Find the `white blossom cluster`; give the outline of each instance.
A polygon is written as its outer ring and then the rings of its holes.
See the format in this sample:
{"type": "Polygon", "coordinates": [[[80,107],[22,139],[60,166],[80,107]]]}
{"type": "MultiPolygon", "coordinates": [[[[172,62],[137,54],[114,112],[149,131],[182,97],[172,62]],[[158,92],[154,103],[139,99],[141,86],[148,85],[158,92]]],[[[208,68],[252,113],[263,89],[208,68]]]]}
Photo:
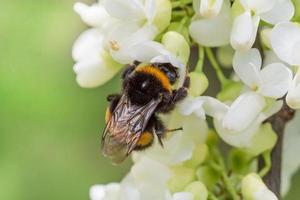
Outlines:
{"type": "MultiPolygon", "coordinates": [[[[130,171],[120,183],[92,186],[90,194],[92,200],[195,200],[218,199],[224,193],[229,199],[238,200],[242,195],[244,200],[274,200],[278,198],[262,182],[262,175],[255,166],[258,155],[267,155],[276,143],[277,137],[270,124],[263,122],[281,109],[284,100],[291,109],[300,109],[300,26],[293,18],[297,8],[291,0],[120,0],[100,0],[90,6],[80,3],[74,5],[75,10],[90,28],[81,34],[74,45],[72,55],[76,63],[74,68],[79,86],[88,88],[100,86],[110,80],[127,64],[137,61],[148,63],[170,63],[181,71],[179,82],[183,82],[187,69],[191,46],[197,44],[199,48],[198,62],[195,70],[189,73],[191,84],[188,97],[169,116],[164,116],[166,125],[170,128],[182,126],[184,130],[169,135],[164,141],[164,149],[157,144],[142,152],[135,152],[133,156],[133,165],[130,171]],[[208,80],[202,69],[204,59],[208,60],[215,71],[219,80],[208,80]],[[209,84],[213,84],[221,82],[221,89],[216,97],[202,96],[209,84]],[[219,139],[231,146],[228,161],[224,161],[224,157],[219,148],[219,139]],[[226,78],[219,67],[232,68],[232,77],[226,78]],[[228,176],[228,168],[234,172],[228,176]],[[208,123],[208,119],[212,119],[212,123],[208,123]]],[[[290,178],[290,173],[284,171],[285,176],[290,178]]],[[[293,173],[298,167],[293,167],[293,173]]]]}

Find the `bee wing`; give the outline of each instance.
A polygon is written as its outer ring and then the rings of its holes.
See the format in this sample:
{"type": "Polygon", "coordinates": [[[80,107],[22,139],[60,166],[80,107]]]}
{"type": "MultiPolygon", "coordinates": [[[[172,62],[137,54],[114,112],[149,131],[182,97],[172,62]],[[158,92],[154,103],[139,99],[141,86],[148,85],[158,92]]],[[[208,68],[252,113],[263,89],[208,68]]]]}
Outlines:
{"type": "Polygon", "coordinates": [[[132,105],[130,101],[126,95],[123,95],[120,100],[110,119],[107,124],[102,137],[102,150],[103,154],[111,159],[115,163],[119,163],[123,161],[132,151],[135,147],[139,139],[155,109],[161,100],[153,100],[144,106],[140,106],[132,105]]]}

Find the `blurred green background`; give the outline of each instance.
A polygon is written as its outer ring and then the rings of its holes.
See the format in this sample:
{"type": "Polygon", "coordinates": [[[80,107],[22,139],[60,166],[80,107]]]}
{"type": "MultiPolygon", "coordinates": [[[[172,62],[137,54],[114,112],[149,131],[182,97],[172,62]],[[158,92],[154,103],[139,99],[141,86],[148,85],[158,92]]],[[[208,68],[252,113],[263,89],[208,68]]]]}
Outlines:
{"type": "MultiPolygon", "coordinates": [[[[72,10],[75,0],[0,0],[0,200],[61,200],[65,199],[80,200],[88,199],[88,192],[91,185],[113,181],[119,181],[128,170],[129,162],[119,167],[114,167],[100,155],[100,136],[104,125],[105,97],[109,93],[118,91],[119,77],[100,88],[94,89],[82,89],[76,84],[72,66],[71,52],[72,44],[78,35],[86,28],[79,18],[72,10]]],[[[294,179],[293,187],[290,194],[286,199],[291,200],[298,200],[300,193],[297,188],[300,184],[300,175],[294,179]]]]}

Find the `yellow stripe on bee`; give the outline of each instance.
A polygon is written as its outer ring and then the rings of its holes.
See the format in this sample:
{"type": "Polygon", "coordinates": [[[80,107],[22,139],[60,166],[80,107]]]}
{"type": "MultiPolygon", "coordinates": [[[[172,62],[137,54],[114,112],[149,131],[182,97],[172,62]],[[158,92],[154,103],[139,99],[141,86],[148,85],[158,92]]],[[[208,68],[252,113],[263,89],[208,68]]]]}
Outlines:
{"type": "Polygon", "coordinates": [[[152,142],[154,138],[153,134],[150,132],[145,131],[145,132],[142,133],[137,143],[138,146],[146,146],[152,143],[152,142]]]}
{"type": "Polygon", "coordinates": [[[136,71],[138,72],[142,72],[147,73],[154,76],[155,77],[162,83],[163,88],[164,88],[170,92],[171,92],[171,84],[169,79],[168,78],[162,71],[155,67],[151,66],[142,66],[144,67],[137,68],[136,71]]]}
{"type": "Polygon", "coordinates": [[[106,109],[105,117],[105,121],[107,124],[110,119],[112,115],[112,114],[109,107],[106,109]]]}

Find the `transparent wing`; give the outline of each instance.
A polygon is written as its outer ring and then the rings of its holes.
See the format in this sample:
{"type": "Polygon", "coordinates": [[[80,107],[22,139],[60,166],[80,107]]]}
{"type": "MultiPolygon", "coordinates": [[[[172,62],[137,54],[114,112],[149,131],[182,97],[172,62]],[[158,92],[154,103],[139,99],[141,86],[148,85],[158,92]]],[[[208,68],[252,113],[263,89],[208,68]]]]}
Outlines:
{"type": "Polygon", "coordinates": [[[113,163],[117,164],[122,162],[132,151],[135,147],[139,139],[155,109],[160,102],[160,100],[153,100],[144,106],[140,106],[132,105],[129,99],[126,95],[123,95],[120,100],[110,119],[106,125],[102,138],[102,151],[105,156],[110,158],[113,163]]]}

